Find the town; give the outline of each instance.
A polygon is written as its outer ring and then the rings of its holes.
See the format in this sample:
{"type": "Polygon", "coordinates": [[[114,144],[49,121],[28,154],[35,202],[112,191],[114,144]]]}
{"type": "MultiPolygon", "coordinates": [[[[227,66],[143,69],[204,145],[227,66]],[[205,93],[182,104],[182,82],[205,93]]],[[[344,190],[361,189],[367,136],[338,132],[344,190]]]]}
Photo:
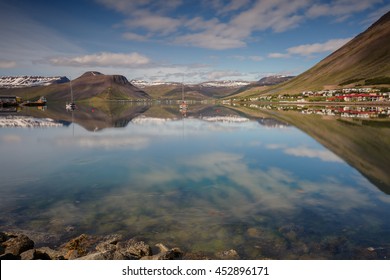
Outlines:
{"type": "Polygon", "coordinates": [[[277,102],[294,102],[298,103],[311,102],[390,102],[390,90],[387,88],[383,88],[379,89],[375,88],[345,88],[343,89],[337,89],[314,91],[304,91],[299,94],[289,94],[267,95],[250,97],[240,100],[237,98],[232,99],[231,101],[235,101],[254,102],[258,101],[277,102]]]}

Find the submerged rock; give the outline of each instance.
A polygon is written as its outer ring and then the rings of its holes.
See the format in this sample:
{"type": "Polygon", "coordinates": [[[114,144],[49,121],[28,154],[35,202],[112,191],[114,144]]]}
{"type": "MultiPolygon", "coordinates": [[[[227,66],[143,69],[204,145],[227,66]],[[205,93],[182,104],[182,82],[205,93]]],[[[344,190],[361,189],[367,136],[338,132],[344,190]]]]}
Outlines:
{"type": "Polygon", "coordinates": [[[237,252],[236,250],[232,249],[224,251],[221,252],[218,252],[215,254],[218,259],[227,260],[236,260],[240,259],[240,257],[237,252]]]}

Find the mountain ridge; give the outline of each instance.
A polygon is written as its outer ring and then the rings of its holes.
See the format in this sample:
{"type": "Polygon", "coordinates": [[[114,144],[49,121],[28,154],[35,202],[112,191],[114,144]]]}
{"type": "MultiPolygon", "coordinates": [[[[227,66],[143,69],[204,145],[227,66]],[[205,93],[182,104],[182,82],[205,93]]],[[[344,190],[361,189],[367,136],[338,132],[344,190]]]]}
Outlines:
{"type": "Polygon", "coordinates": [[[305,90],[321,90],[327,87],[338,87],[350,84],[354,85],[364,83],[368,80],[373,80],[383,78],[390,81],[390,12],[388,12],[364,31],[355,37],[343,46],[329,55],[311,68],[287,82],[262,92],[265,93],[277,93],[281,92],[290,93],[298,93],[305,90]]]}

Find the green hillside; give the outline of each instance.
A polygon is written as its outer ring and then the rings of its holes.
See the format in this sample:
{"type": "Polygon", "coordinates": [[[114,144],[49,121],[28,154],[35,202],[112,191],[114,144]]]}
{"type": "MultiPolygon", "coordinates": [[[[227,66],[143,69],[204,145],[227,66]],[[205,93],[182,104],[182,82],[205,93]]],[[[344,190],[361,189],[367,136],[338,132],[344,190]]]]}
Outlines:
{"type": "MultiPolygon", "coordinates": [[[[325,88],[334,88],[344,86],[390,84],[390,12],[388,12],[375,23],[365,31],[357,36],[342,47],[328,56],[313,67],[288,82],[274,86],[262,91],[260,90],[256,93],[298,93],[307,90],[321,90],[325,88]]],[[[253,95],[253,91],[241,93],[241,95],[253,95]]]]}

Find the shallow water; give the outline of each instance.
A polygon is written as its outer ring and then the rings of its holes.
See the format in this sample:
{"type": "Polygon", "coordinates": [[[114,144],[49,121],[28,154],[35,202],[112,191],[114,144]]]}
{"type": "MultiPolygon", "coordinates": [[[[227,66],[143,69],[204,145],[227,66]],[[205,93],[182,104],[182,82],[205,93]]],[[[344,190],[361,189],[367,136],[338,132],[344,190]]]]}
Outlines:
{"type": "MultiPolygon", "coordinates": [[[[0,127],[1,180],[0,195],[0,230],[24,230],[51,236],[41,240],[42,244],[59,242],[82,233],[101,235],[120,233],[127,237],[140,237],[152,244],[160,242],[187,252],[201,252],[212,257],[215,252],[234,248],[242,258],[321,259],[387,258],[390,250],[390,196],[364,176],[362,170],[358,170],[347,155],[348,163],[337,150],[338,156],[305,130],[273,118],[225,108],[205,106],[193,107],[185,118],[181,116],[175,106],[148,106],[124,108],[118,116],[111,112],[87,107],[73,113],[57,111],[36,112],[32,110],[18,113],[13,118],[28,114],[36,118],[49,117],[61,126],[15,127],[0,127]]],[[[389,127],[371,128],[387,135],[389,127]]],[[[330,131],[329,137],[338,137],[330,131]]],[[[390,155],[383,154],[385,161],[390,155]]]]}

